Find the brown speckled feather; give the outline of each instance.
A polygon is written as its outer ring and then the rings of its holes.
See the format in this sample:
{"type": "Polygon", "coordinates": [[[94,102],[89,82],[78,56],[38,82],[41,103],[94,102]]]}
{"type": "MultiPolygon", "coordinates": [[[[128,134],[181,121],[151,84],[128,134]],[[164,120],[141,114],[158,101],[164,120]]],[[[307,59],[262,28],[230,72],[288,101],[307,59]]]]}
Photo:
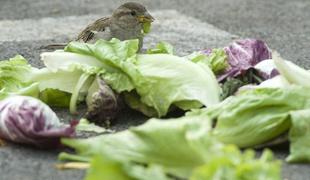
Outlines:
{"type": "Polygon", "coordinates": [[[96,32],[100,32],[105,30],[105,28],[109,26],[110,22],[110,18],[105,17],[97,20],[91,24],[90,24],[79,34],[77,39],[75,40],[80,41],[87,42],[93,38],[95,34],[94,35],[94,31],[96,32]]]}
{"type": "MultiPolygon", "coordinates": [[[[102,39],[109,40],[113,38],[116,38],[120,40],[139,39],[139,48],[141,48],[143,44],[143,39],[144,35],[142,31],[142,24],[147,21],[152,22],[154,18],[149,14],[144,6],[138,3],[129,2],[122,5],[115,10],[113,12],[111,17],[107,17],[101,18],[90,24],[72,41],[91,43],[95,43],[98,39],[102,39]]],[[[58,44],[53,44],[40,48],[45,49],[51,50],[62,49],[69,44],[67,43],[60,43],[58,44]]]]}

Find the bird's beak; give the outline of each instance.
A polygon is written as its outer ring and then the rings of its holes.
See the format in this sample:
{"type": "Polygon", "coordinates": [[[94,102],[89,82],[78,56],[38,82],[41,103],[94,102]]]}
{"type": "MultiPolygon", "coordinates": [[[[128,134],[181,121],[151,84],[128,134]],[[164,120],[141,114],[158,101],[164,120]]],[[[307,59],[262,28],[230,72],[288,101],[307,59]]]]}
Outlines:
{"type": "Polygon", "coordinates": [[[143,14],[145,15],[138,16],[138,20],[140,23],[153,22],[155,19],[147,12],[145,13],[143,14]]]}

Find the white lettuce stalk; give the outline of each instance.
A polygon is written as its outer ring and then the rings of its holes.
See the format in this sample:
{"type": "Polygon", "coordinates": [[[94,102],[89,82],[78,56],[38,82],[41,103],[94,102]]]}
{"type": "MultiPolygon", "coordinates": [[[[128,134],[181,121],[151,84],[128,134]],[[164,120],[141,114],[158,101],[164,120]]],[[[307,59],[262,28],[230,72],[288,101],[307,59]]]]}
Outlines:
{"type": "Polygon", "coordinates": [[[303,86],[310,87],[310,72],[304,69],[289,61],[286,61],[282,59],[278,53],[274,53],[273,58],[275,64],[277,68],[277,69],[280,73],[289,83],[303,86]]]}
{"type": "Polygon", "coordinates": [[[81,55],[73,53],[55,51],[57,52],[47,52],[41,54],[41,59],[47,67],[34,72],[31,76],[31,80],[35,82],[39,82],[39,88],[41,92],[47,89],[54,89],[65,92],[71,93],[71,98],[70,102],[69,107],[71,113],[77,113],[76,105],[79,100],[84,100],[87,94],[88,89],[93,81],[94,79],[94,75],[98,73],[102,64],[97,60],[91,56],[81,55]]]}

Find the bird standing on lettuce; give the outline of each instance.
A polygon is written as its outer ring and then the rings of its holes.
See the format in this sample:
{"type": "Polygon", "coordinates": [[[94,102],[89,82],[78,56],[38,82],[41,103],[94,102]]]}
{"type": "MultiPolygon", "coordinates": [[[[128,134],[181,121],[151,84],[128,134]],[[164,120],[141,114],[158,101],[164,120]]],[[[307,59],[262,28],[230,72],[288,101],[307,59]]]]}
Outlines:
{"type": "MultiPolygon", "coordinates": [[[[109,40],[113,38],[116,38],[120,40],[137,39],[139,40],[139,49],[142,47],[144,34],[148,33],[149,28],[150,24],[155,20],[148,12],[144,6],[138,3],[132,2],[128,2],[115,9],[111,17],[105,17],[101,18],[90,24],[81,32],[75,40],[80,42],[93,43],[97,41],[98,39],[102,39],[109,40]]],[[[64,48],[67,44],[53,44],[45,47],[47,49],[60,49],[64,48]]]]}

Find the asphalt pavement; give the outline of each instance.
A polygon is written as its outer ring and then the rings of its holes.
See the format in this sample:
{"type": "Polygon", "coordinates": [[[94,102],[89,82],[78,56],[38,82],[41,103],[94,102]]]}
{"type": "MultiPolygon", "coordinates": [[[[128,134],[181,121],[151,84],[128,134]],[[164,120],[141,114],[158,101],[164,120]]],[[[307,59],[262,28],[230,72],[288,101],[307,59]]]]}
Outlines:
{"type": "MultiPolygon", "coordinates": [[[[175,0],[167,1],[163,0],[151,1],[140,1],[146,5],[156,19],[152,31],[146,39],[145,48],[149,47],[161,40],[167,41],[174,45],[178,54],[183,55],[195,50],[223,46],[238,38],[258,38],[266,41],[271,48],[279,51],[284,58],[295,62],[303,67],[310,68],[310,1],[306,0],[289,1],[285,0],[264,0],[260,1],[250,0],[195,0],[191,1],[181,0],[175,0]]],[[[66,42],[77,34],[83,27],[96,18],[110,14],[112,10],[124,1],[103,0],[73,0],[69,1],[55,0],[51,1],[47,0],[0,0],[0,59],[5,59],[20,54],[26,57],[35,67],[43,67],[38,57],[41,51],[40,47],[53,42],[66,42]]],[[[85,172],[77,170],[59,171],[54,166],[57,161],[57,155],[61,150],[44,151],[29,147],[11,144],[0,148],[0,180],[76,180],[83,179],[85,172]]],[[[305,180],[310,179],[310,165],[303,164],[291,165],[284,163],[282,171],[283,179],[296,180],[305,180]]],[[[122,130],[128,127],[143,123],[146,118],[137,112],[127,111],[122,114],[113,128],[117,130],[122,130]]],[[[275,150],[277,158],[284,159],[288,152],[288,147],[282,147],[275,150]]],[[[64,122],[71,119],[66,110],[55,110],[64,122]]]]}

